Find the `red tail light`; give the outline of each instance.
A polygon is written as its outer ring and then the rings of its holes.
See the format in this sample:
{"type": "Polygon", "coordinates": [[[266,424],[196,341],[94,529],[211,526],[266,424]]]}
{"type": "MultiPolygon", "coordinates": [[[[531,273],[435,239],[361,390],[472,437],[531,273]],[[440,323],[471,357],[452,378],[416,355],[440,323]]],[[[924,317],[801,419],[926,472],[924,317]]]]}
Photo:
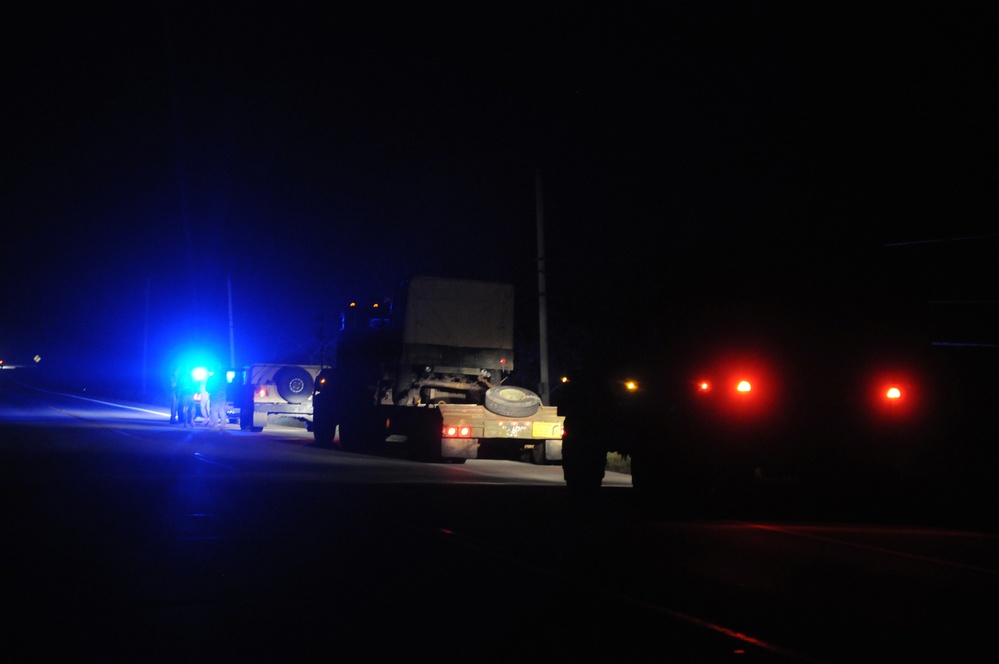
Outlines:
{"type": "Polygon", "coordinates": [[[697,369],[698,373],[691,385],[696,399],[701,403],[700,407],[713,418],[740,426],[755,422],[762,424],[779,415],[779,391],[781,387],[780,377],[772,361],[755,353],[732,352],[723,354],[697,369]]]}
{"type": "Polygon", "coordinates": [[[471,433],[471,428],[467,425],[448,425],[443,428],[443,435],[446,437],[470,437],[471,433]]]}
{"type": "Polygon", "coordinates": [[[899,368],[878,369],[870,373],[865,389],[865,405],[874,421],[885,423],[892,422],[915,426],[927,415],[932,403],[925,389],[926,383],[924,376],[917,368],[907,366],[899,368]]]}

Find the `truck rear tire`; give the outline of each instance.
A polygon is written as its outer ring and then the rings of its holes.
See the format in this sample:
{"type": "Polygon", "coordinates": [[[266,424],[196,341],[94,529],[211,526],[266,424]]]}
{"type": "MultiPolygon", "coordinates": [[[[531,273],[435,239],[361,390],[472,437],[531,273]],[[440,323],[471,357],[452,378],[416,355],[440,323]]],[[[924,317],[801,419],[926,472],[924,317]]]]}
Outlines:
{"type": "Polygon", "coordinates": [[[254,410],[253,391],[252,387],[245,386],[240,388],[239,393],[240,400],[239,405],[240,414],[239,419],[239,425],[241,430],[253,430],[253,414],[254,410]]]}
{"type": "Polygon", "coordinates": [[[324,420],[318,420],[314,419],[311,425],[312,432],[317,445],[324,448],[333,448],[336,431],[336,425],[324,420]]]}
{"type": "Polygon", "coordinates": [[[406,427],[408,456],[411,460],[429,463],[439,463],[450,462],[442,454],[441,436],[443,422],[438,409],[425,409],[407,408],[406,427]]]}
{"type": "Polygon", "coordinates": [[[494,413],[508,417],[531,417],[537,412],[541,405],[541,398],[533,392],[524,388],[509,386],[498,386],[486,390],[484,404],[486,409],[494,413]]]}

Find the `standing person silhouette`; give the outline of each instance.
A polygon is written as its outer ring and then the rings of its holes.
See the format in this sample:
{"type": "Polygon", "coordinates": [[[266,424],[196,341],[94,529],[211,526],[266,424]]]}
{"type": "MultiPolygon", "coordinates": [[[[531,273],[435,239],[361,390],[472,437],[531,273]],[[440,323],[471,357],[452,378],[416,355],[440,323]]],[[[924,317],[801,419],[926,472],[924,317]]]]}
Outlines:
{"type": "Polygon", "coordinates": [[[172,373],[170,382],[171,386],[171,401],[170,424],[180,423],[184,419],[183,404],[183,399],[184,395],[182,390],[183,370],[177,367],[172,373]]]}
{"type": "Polygon", "coordinates": [[[227,403],[227,385],[226,374],[218,364],[213,372],[209,377],[206,384],[206,390],[209,395],[209,403],[208,426],[213,430],[225,431],[227,423],[226,407],[227,403]]]}
{"type": "Polygon", "coordinates": [[[197,413],[198,403],[196,395],[199,390],[199,384],[194,379],[190,372],[185,371],[180,373],[179,380],[180,390],[182,401],[182,409],[181,413],[184,427],[194,427],[197,413]]]}

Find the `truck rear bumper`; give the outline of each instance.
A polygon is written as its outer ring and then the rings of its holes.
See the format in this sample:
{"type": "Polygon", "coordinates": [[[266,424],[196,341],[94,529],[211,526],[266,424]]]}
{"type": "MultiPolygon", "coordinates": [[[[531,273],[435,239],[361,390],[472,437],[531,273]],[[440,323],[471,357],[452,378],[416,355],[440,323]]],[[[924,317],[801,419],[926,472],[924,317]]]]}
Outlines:
{"type": "Polygon", "coordinates": [[[278,414],[307,419],[311,421],[313,413],[313,407],[311,402],[299,404],[264,402],[254,402],[254,413],[267,415],[272,414],[278,414]]]}
{"type": "Polygon", "coordinates": [[[479,405],[459,404],[442,404],[437,406],[442,416],[445,432],[441,442],[442,457],[451,458],[478,458],[480,442],[492,449],[501,448],[509,450],[511,456],[516,456],[519,451],[531,449],[543,444],[545,453],[544,458],[550,461],[562,460],[562,443],[561,439],[564,417],[559,415],[554,407],[541,407],[535,415],[528,417],[512,418],[496,414],[479,405]],[[467,430],[465,436],[449,436],[446,431],[452,427],[456,431],[467,430]]]}

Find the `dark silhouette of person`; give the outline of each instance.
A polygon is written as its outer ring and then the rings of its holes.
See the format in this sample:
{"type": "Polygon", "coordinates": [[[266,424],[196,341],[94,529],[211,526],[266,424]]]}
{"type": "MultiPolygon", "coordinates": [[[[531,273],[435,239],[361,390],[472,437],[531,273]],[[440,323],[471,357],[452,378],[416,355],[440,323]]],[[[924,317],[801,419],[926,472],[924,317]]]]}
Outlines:
{"type": "Polygon", "coordinates": [[[225,371],[218,365],[213,373],[208,377],[206,385],[210,403],[208,416],[208,427],[214,430],[225,431],[227,422],[226,406],[228,401],[227,390],[227,383],[225,371]]]}
{"type": "Polygon", "coordinates": [[[610,432],[607,428],[609,416],[606,411],[613,399],[612,387],[605,373],[599,370],[577,372],[559,390],[557,405],[560,413],[565,416],[565,434],[563,440],[563,473],[568,489],[575,494],[592,493],[600,487],[605,473],[610,432]]]}
{"type": "Polygon", "coordinates": [[[180,377],[180,390],[182,397],[182,412],[183,422],[185,427],[194,427],[195,421],[198,405],[195,397],[199,390],[199,386],[190,373],[191,372],[183,371],[180,377]]]}
{"type": "Polygon", "coordinates": [[[182,380],[183,370],[180,368],[176,368],[171,375],[170,381],[171,393],[171,401],[170,424],[182,422],[183,418],[183,401],[182,380]]]}

